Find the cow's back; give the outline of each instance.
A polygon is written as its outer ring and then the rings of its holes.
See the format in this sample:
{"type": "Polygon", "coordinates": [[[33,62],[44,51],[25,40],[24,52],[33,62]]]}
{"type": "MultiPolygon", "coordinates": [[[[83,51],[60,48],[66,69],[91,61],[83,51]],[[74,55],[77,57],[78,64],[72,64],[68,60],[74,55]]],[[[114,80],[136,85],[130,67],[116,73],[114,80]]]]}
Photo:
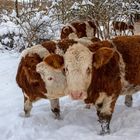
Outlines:
{"type": "Polygon", "coordinates": [[[17,73],[16,78],[17,83],[22,90],[23,90],[24,94],[25,94],[33,101],[37,99],[38,98],[43,98],[47,97],[42,93],[46,93],[47,92],[45,88],[45,84],[41,78],[40,73],[39,75],[36,71],[36,65],[42,61],[42,59],[38,56],[40,55],[34,54],[30,55],[27,55],[21,59],[18,69],[17,73]]]}
{"type": "Polygon", "coordinates": [[[120,53],[122,55],[125,66],[125,72],[126,70],[125,75],[127,77],[125,77],[127,81],[131,84],[138,85],[140,85],[140,36],[124,36],[120,37],[117,37],[114,39],[113,40],[114,43],[117,48],[117,49],[120,53]]]}
{"type": "Polygon", "coordinates": [[[113,23],[113,28],[117,30],[121,30],[119,31],[123,30],[126,30],[128,27],[126,23],[125,22],[117,21],[113,21],[112,25],[113,23]]]}

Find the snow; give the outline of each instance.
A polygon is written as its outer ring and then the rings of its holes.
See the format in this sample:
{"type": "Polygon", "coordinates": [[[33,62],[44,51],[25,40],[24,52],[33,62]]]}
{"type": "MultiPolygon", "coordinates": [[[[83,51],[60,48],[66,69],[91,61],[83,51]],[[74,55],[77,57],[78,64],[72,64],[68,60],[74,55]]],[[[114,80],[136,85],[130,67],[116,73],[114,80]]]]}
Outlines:
{"type": "Polygon", "coordinates": [[[74,10],[79,9],[79,6],[80,4],[76,2],[71,6],[70,10],[71,9],[76,9],[74,10]]]}
{"type": "Polygon", "coordinates": [[[35,103],[31,113],[31,117],[26,118],[20,116],[21,111],[23,114],[23,96],[21,91],[18,87],[15,81],[15,77],[17,69],[19,58],[19,54],[12,52],[8,52],[4,51],[0,53],[0,84],[1,82],[0,91],[0,139],[3,140],[103,140],[101,139],[108,140],[140,140],[140,94],[134,94],[134,103],[133,107],[129,108],[124,105],[124,98],[122,95],[119,99],[116,106],[111,123],[111,135],[102,136],[98,135],[100,130],[100,126],[97,120],[98,120],[94,106],[90,109],[85,109],[84,103],[79,101],[72,101],[69,97],[65,97],[61,98],[61,112],[62,120],[55,120],[50,110],[49,100],[41,100],[35,103]]]}
{"type": "Polygon", "coordinates": [[[83,0],[81,4],[82,5],[90,5],[95,6],[93,3],[88,0],[83,0]]]}
{"type": "Polygon", "coordinates": [[[12,22],[10,21],[5,22],[7,23],[2,22],[0,25],[0,36],[1,36],[5,34],[11,33],[12,35],[13,31],[16,35],[19,34],[19,30],[17,25],[16,25],[12,22]]]}

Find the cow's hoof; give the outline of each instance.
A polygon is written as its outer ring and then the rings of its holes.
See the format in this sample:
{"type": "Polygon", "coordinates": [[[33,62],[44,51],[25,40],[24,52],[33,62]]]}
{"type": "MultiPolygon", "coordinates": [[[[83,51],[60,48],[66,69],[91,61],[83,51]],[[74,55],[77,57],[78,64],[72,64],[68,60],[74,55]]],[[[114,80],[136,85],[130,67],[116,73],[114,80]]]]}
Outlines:
{"type": "Polygon", "coordinates": [[[126,102],[125,101],[125,105],[128,107],[132,107],[132,103],[126,102]]]}
{"type": "Polygon", "coordinates": [[[56,120],[62,120],[61,115],[59,114],[55,114],[54,117],[56,120]]]}
{"type": "Polygon", "coordinates": [[[23,118],[27,117],[26,118],[30,117],[30,113],[26,114],[23,112],[22,112],[18,115],[21,117],[25,117],[23,118]]]}
{"type": "Polygon", "coordinates": [[[91,107],[91,104],[86,104],[85,108],[88,109],[92,108],[91,107]]]}
{"type": "Polygon", "coordinates": [[[103,131],[100,131],[99,135],[104,136],[105,135],[109,135],[110,134],[110,130],[105,131],[101,130],[103,131]]]}
{"type": "Polygon", "coordinates": [[[126,95],[125,100],[125,105],[128,107],[132,107],[133,101],[133,99],[131,95],[126,95]]]}

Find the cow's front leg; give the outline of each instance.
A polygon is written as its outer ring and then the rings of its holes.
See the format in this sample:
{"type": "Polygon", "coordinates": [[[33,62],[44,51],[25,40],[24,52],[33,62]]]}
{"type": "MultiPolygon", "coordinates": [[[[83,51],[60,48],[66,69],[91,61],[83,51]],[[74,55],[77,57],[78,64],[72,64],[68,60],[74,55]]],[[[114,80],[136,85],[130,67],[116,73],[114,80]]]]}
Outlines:
{"type": "Polygon", "coordinates": [[[132,107],[133,101],[132,95],[126,95],[125,98],[125,105],[128,107],[132,107]]]}
{"type": "Polygon", "coordinates": [[[101,135],[109,134],[110,132],[110,122],[112,115],[110,114],[101,113],[99,110],[97,113],[99,118],[99,122],[101,126],[100,136],[101,135]]]}
{"type": "Polygon", "coordinates": [[[25,95],[24,97],[24,107],[25,117],[29,117],[30,115],[31,110],[32,108],[32,101],[31,103],[30,99],[28,99],[25,95]]]}
{"type": "Polygon", "coordinates": [[[91,103],[87,104],[86,104],[85,108],[88,109],[90,109],[92,105],[91,103]]]}
{"type": "Polygon", "coordinates": [[[51,110],[54,114],[56,119],[60,119],[60,110],[59,99],[50,99],[51,106],[51,110]]]}
{"type": "Polygon", "coordinates": [[[109,134],[110,132],[110,123],[112,116],[112,112],[113,114],[115,104],[117,99],[117,97],[113,95],[111,96],[107,96],[106,93],[101,93],[97,100],[95,104],[96,110],[97,108],[97,113],[99,120],[100,126],[101,124],[101,129],[100,134],[102,135],[109,134]]]}

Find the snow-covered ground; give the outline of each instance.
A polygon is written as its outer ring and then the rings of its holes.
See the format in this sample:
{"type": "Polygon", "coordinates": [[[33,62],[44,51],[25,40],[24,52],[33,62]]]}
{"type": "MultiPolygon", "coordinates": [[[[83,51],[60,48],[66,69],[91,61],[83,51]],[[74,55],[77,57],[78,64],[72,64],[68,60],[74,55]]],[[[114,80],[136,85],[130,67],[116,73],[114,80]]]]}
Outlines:
{"type": "Polygon", "coordinates": [[[97,134],[100,130],[100,126],[97,120],[96,112],[94,107],[88,110],[84,108],[85,105],[79,101],[73,101],[66,97],[62,98],[60,104],[61,102],[61,110],[62,120],[55,120],[50,110],[49,102],[46,100],[41,100],[34,104],[31,114],[32,114],[30,118],[24,118],[19,115],[23,110],[23,96],[21,90],[17,86],[15,81],[15,77],[19,59],[19,55],[15,53],[4,52],[4,53],[0,52],[0,112],[0,140],[103,140],[140,140],[140,94],[137,93],[134,97],[134,104],[132,108],[129,108],[124,105],[124,97],[120,97],[117,103],[113,117],[111,123],[111,135],[101,136],[97,134]]]}

